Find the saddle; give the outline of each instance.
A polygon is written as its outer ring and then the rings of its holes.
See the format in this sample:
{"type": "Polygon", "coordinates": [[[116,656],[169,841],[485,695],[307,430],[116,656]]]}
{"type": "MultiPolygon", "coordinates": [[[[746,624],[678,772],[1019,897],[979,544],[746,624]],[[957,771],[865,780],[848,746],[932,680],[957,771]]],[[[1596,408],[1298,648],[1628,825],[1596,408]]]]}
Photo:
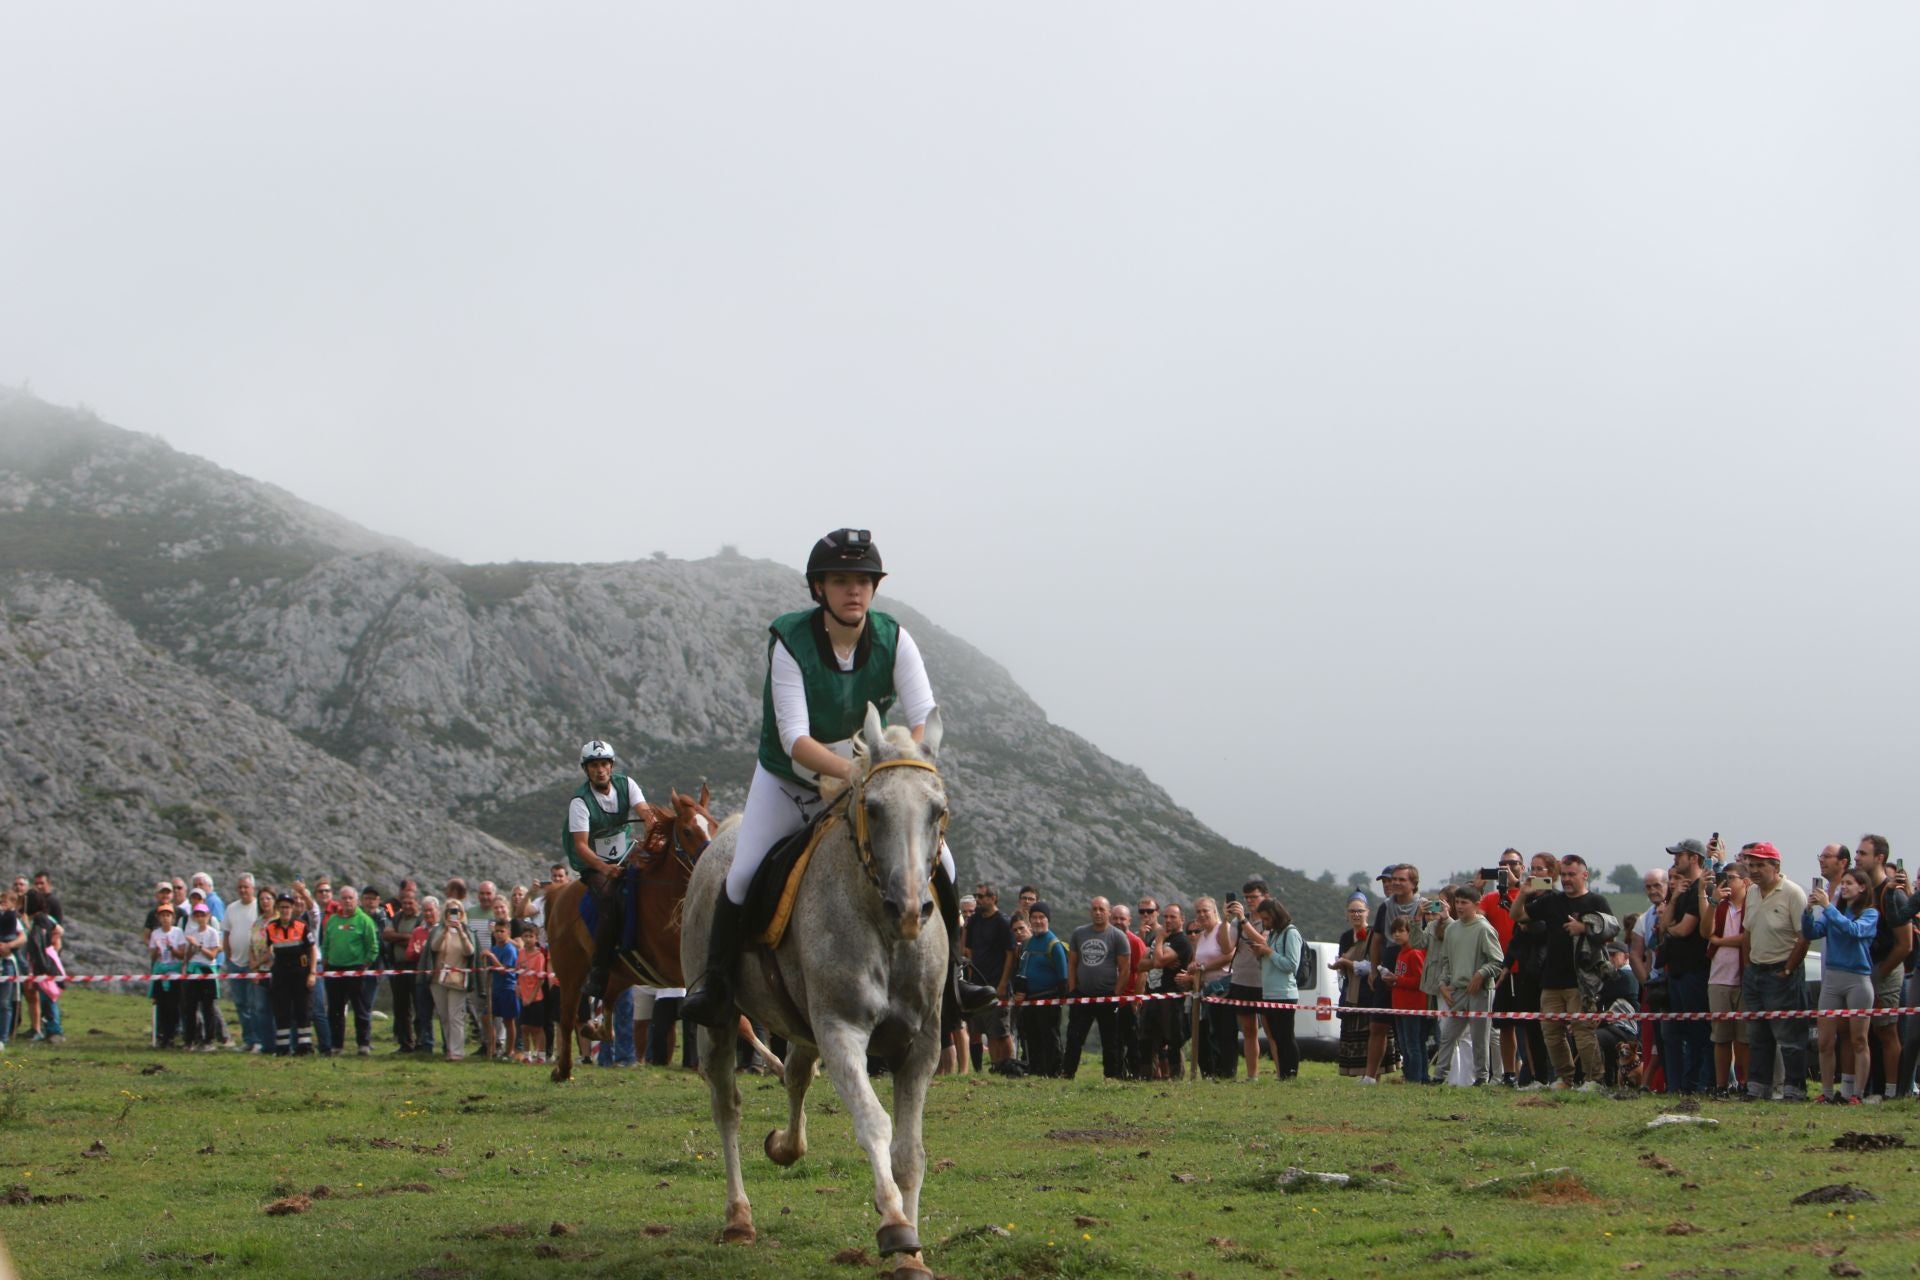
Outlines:
{"type": "Polygon", "coordinates": [[[764,859],[752,880],[743,910],[744,934],[751,941],[774,949],[780,945],[789,921],[798,890],[814,851],[840,818],[838,805],[826,808],[805,827],[777,843],[764,859]]]}

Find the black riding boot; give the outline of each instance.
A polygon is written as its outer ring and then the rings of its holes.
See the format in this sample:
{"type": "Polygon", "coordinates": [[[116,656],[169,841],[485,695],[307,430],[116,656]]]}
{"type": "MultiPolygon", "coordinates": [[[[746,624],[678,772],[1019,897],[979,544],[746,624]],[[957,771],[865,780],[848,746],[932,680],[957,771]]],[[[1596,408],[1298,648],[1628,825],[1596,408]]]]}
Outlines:
{"type": "Polygon", "coordinates": [[[723,888],[718,895],[709,934],[706,971],[689,991],[681,1006],[681,1014],[698,1024],[714,1028],[722,1027],[733,1012],[734,1005],[730,982],[731,967],[739,948],[743,908],[732,903],[723,888]]]}
{"type": "Polygon", "coordinates": [[[956,1029],[961,1018],[976,1013],[994,1003],[998,997],[996,988],[965,981],[960,956],[962,946],[957,888],[941,868],[935,872],[933,879],[939,908],[948,933],[951,962],[944,1002],[943,1025],[956,1029]]]}
{"type": "Polygon", "coordinates": [[[595,935],[595,943],[591,969],[584,987],[584,995],[594,999],[603,999],[622,931],[624,907],[618,890],[600,899],[601,913],[595,935]]]}

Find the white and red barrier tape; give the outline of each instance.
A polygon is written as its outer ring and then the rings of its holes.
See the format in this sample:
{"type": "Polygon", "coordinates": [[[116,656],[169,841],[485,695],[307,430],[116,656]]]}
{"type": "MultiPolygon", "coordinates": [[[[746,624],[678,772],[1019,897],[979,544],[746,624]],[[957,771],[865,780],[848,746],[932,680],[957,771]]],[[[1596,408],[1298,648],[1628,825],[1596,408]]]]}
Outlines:
{"type": "MultiPolygon", "coordinates": [[[[1600,1022],[1637,1021],[1723,1021],[1790,1020],[1817,1017],[1858,1017],[1920,1015],[1920,1006],[1838,1010],[1784,1010],[1716,1013],[1710,1012],[1559,1012],[1425,1009],[1409,1010],[1361,1006],[1237,999],[1221,996],[1202,996],[1203,1003],[1242,1008],[1308,1011],[1327,1021],[1336,1016],[1364,1015],[1533,1021],[1600,1022]]],[[[1185,999],[1188,993],[1149,993],[1126,996],[1052,997],[1022,1001],[1020,1007],[1042,1007],[1081,1004],[1131,1004],[1154,1000],[1185,999]]]]}
{"type": "MultiPolygon", "coordinates": [[[[272,975],[266,971],[223,972],[218,973],[126,974],[8,975],[0,977],[0,984],[38,982],[41,978],[50,977],[62,983],[164,982],[214,980],[239,981],[269,981],[272,975]]],[[[318,969],[310,972],[319,977],[370,977],[415,976],[431,974],[434,970],[396,969],[318,969]]],[[[450,967],[457,972],[520,975],[549,972],[544,970],[473,968],[450,967]]]]}
{"type": "MultiPolygon", "coordinates": [[[[1835,1010],[1810,1009],[1726,1012],[1560,1012],[1420,1009],[1416,1010],[1281,1001],[1239,1000],[1223,996],[1202,996],[1203,1003],[1234,1007],[1312,1012],[1325,1021],[1337,1016],[1375,1015],[1379,1016],[1573,1022],[1794,1020],[1816,1017],[1858,1017],[1920,1015],[1920,1006],[1835,1010]]],[[[142,974],[75,974],[58,977],[62,983],[132,983],[217,980],[240,981],[269,981],[271,974],[262,971],[156,975],[142,974]]],[[[1018,1007],[1049,1007],[1082,1004],[1138,1004],[1150,1001],[1187,999],[1190,993],[1144,993],[1135,995],[1052,997],[1023,1000],[1018,1007]]],[[[314,970],[318,977],[370,977],[419,976],[432,971],[409,969],[314,970]]],[[[518,976],[549,971],[468,968],[455,971],[518,976]]],[[[39,976],[0,975],[0,984],[36,982],[39,976]]]]}

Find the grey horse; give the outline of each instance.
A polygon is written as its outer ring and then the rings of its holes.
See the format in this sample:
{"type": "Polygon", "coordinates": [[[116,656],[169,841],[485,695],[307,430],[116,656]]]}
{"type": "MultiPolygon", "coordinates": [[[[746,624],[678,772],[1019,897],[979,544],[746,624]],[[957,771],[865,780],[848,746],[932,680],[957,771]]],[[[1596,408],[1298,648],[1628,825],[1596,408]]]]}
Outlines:
{"type": "MultiPolygon", "coordinates": [[[[775,1164],[790,1165],[806,1154],[805,1096],[818,1061],[842,1100],[874,1172],[879,1251],[893,1259],[896,1280],[927,1276],[916,1227],[925,1160],[921,1131],[926,1091],[939,1057],[941,1006],[949,959],[946,932],[933,920],[932,876],[941,848],[948,803],[935,763],[942,734],[939,712],[929,716],[919,745],[903,727],[885,728],[872,705],[857,739],[845,813],[816,849],[795,899],[785,936],[768,964],[765,948],[752,947],[737,962],[736,1000],[741,1010],[790,1041],[784,1076],[789,1102],[788,1125],[769,1133],[763,1147],[775,1164]],[[892,1072],[894,1103],[891,1119],[866,1074],[869,1053],[886,1060],[892,1072]]],[[[738,1137],[741,1113],[731,1022],[722,1035],[700,1027],[699,1052],[724,1150],[728,1200],[722,1241],[751,1243],[756,1234],[743,1181],[738,1137]]],[[[688,973],[704,966],[713,908],[734,853],[735,831],[729,821],[698,862],[686,899],[681,946],[688,973]]]]}

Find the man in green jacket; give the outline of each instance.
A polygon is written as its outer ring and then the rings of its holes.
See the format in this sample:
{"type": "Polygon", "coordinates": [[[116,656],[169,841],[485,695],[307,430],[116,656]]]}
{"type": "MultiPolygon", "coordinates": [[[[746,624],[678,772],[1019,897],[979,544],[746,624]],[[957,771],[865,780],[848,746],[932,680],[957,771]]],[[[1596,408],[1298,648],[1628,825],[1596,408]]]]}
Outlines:
{"type": "Polygon", "coordinates": [[[344,1040],[344,1012],[350,1002],[353,1008],[356,1040],[359,1056],[371,1056],[371,990],[362,973],[355,972],[375,965],[379,944],[378,929],[372,918],[360,908],[357,890],[348,884],[339,889],[337,910],[325,918],[321,933],[320,949],[326,973],[327,1001],[332,1047],[329,1056],[339,1056],[344,1040]]]}

